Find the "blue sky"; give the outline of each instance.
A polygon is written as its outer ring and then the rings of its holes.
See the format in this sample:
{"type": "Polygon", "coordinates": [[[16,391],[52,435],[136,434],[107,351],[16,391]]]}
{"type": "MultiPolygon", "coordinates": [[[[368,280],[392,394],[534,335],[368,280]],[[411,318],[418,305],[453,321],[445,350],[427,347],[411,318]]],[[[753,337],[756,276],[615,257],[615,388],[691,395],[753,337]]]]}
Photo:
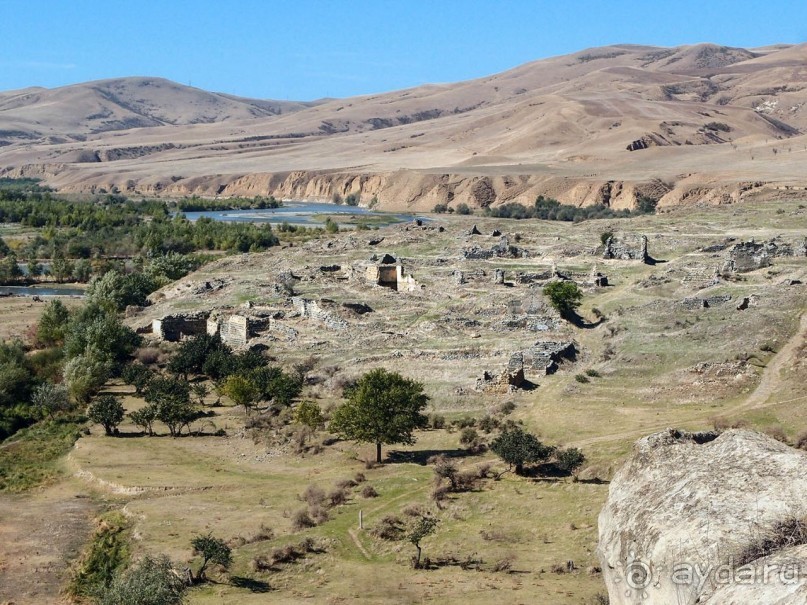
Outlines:
{"type": "Polygon", "coordinates": [[[50,87],[103,78],[135,75],[160,76],[201,88],[251,97],[301,100],[381,92],[432,82],[453,82],[499,72],[533,60],[607,44],[628,43],[670,46],[708,41],[737,47],[807,42],[807,2],[800,0],[753,2],[745,0],[594,0],[590,1],[372,0],[232,0],[226,2],[175,0],[0,0],[2,23],[0,38],[0,91],[35,85],[50,87]]]}

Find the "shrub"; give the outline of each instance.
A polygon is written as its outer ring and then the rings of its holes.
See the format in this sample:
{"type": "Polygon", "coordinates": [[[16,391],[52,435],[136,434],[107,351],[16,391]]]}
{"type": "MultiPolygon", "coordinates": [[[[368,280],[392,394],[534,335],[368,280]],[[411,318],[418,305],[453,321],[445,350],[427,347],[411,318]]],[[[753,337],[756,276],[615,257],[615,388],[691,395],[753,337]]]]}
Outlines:
{"type": "Polygon", "coordinates": [[[405,527],[404,523],[399,517],[392,515],[387,515],[374,527],[369,532],[374,536],[385,540],[394,541],[402,539],[404,535],[405,527]]]}
{"type": "Polygon", "coordinates": [[[156,557],[146,556],[124,573],[116,575],[109,586],[102,589],[97,599],[98,605],[175,605],[183,602],[183,596],[186,586],[168,558],[164,556],[156,557]]]}
{"type": "Polygon", "coordinates": [[[486,433],[490,433],[495,429],[499,428],[500,424],[499,420],[488,415],[482,418],[479,423],[479,427],[482,431],[486,433]]]}
{"type": "Polygon", "coordinates": [[[802,432],[798,437],[796,441],[796,447],[800,449],[807,450],[807,432],[802,432]]]}
{"type": "Polygon", "coordinates": [[[448,210],[448,206],[445,204],[436,204],[433,209],[433,212],[436,213],[440,214],[444,213],[448,210]]]}
{"type": "Polygon", "coordinates": [[[788,438],[783,428],[777,425],[777,426],[768,427],[764,431],[764,433],[776,440],[780,442],[785,444],[789,443],[788,438]]]}
{"type": "Polygon", "coordinates": [[[478,433],[474,428],[470,427],[466,427],[461,431],[459,440],[461,445],[465,446],[469,446],[474,445],[478,441],[479,437],[478,433]]]}
{"type": "Polygon", "coordinates": [[[357,484],[363,483],[366,479],[365,475],[361,472],[357,472],[354,476],[353,481],[357,484]]]}
{"type": "Polygon", "coordinates": [[[582,451],[576,448],[567,448],[569,449],[559,450],[556,454],[556,464],[558,468],[572,475],[585,462],[586,458],[582,451]]]}
{"type": "Polygon", "coordinates": [[[194,554],[202,557],[202,562],[195,576],[195,581],[205,581],[206,577],[205,573],[208,565],[213,564],[228,568],[232,561],[231,549],[223,540],[213,537],[212,534],[196,536],[191,542],[194,554]]]}
{"type": "Polygon", "coordinates": [[[337,487],[329,492],[327,500],[329,505],[332,507],[342,505],[347,501],[348,497],[348,492],[345,488],[341,488],[337,487]]]}
{"type": "Polygon", "coordinates": [[[438,414],[431,414],[429,417],[429,426],[433,429],[443,429],[445,426],[445,416],[438,414]]]}
{"type": "Polygon", "coordinates": [[[567,318],[573,314],[580,305],[582,297],[582,292],[575,282],[568,281],[554,281],[546,285],[543,290],[543,294],[548,298],[550,303],[559,313],[562,317],[567,318]]]}
{"type": "Polygon", "coordinates": [[[807,544],[807,519],[791,516],[775,523],[769,528],[744,547],[738,556],[736,563],[739,567],[783,549],[807,544]]]}
{"type": "Polygon", "coordinates": [[[361,496],[364,498],[374,498],[379,496],[378,492],[373,486],[369,485],[365,485],[361,491],[361,496]]]}
{"type": "Polygon", "coordinates": [[[310,506],[317,506],[322,504],[326,499],[326,495],[323,489],[313,484],[308,486],[304,492],[299,497],[299,499],[305,502],[310,506]]]}
{"type": "Polygon", "coordinates": [[[584,374],[576,374],[574,378],[579,383],[589,383],[590,379],[584,374]]]}
{"type": "Polygon", "coordinates": [[[585,370],[585,375],[589,377],[593,377],[597,378],[602,376],[601,375],[597,370],[590,368],[585,370]]]}
{"type": "Polygon", "coordinates": [[[501,415],[508,415],[512,413],[516,409],[516,405],[513,401],[509,401],[504,403],[498,408],[496,412],[501,415]]]}
{"type": "Polygon", "coordinates": [[[492,565],[491,570],[494,572],[510,572],[515,561],[515,556],[511,554],[502,558],[492,565]]]}
{"type": "Polygon", "coordinates": [[[292,519],[292,527],[293,531],[300,531],[307,528],[315,527],[317,524],[310,515],[308,509],[300,509],[293,514],[292,519]]]}
{"type": "Polygon", "coordinates": [[[465,203],[461,203],[457,206],[456,213],[462,215],[468,215],[473,214],[473,213],[470,207],[465,203]]]}

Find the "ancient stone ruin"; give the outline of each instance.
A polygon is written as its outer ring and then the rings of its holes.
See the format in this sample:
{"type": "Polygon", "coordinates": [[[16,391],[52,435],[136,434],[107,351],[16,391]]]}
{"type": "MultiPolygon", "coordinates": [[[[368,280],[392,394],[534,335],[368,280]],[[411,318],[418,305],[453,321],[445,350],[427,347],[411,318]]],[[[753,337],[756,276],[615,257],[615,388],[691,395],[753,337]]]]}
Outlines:
{"type": "Polygon", "coordinates": [[[729,249],[728,258],[722,266],[720,271],[723,275],[736,272],[747,272],[770,266],[775,257],[807,256],[807,237],[805,239],[794,244],[773,240],[758,243],[753,240],[736,244],[729,249]]]}
{"type": "Polygon", "coordinates": [[[380,260],[367,266],[365,272],[365,277],[366,281],[374,285],[389,288],[396,291],[402,291],[413,292],[420,288],[412,276],[404,273],[403,266],[393,257],[386,253],[380,260]]]}
{"type": "Polygon", "coordinates": [[[338,330],[342,330],[348,328],[348,323],[343,319],[333,312],[323,308],[319,302],[301,297],[292,297],[292,304],[296,313],[299,317],[314,320],[320,322],[328,328],[338,330]]]}
{"type": "Polygon", "coordinates": [[[178,342],[186,338],[200,334],[204,334],[207,327],[207,313],[191,313],[183,314],[167,315],[159,319],[152,320],[152,333],[163,340],[171,342],[178,342]]]}
{"type": "Polygon", "coordinates": [[[632,260],[639,260],[648,264],[652,261],[648,253],[648,240],[646,236],[641,235],[626,234],[618,238],[612,235],[606,240],[602,258],[607,259],[632,260]]]}
{"type": "Polygon", "coordinates": [[[492,374],[486,371],[481,378],[477,379],[475,390],[484,392],[505,394],[512,392],[517,389],[524,387],[526,383],[524,371],[524,366],[523,355],[520,353],[514,353],[511,357],[507,365],[501,373],[497,375],[492,374]]]}

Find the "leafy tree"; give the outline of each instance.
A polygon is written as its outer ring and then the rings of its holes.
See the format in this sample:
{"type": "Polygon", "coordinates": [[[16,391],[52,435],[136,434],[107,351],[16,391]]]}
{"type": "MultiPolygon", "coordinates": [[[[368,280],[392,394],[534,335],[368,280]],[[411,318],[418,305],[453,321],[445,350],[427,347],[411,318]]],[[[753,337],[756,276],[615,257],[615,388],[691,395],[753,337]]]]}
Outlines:
{"type": "Polygon", "coordinates": [[[196,582],[201,582],[206,580],[205,571],[210,563],[220,565],[225,568],[228,568],[232,562],[231,549],[224,540],[212,537],[212,534],[196,536],[191,542],[195,555],[201,556],[203,560],[201,565],[195,576],[196,582]]]}
{"type": "Polygon", "coordinates": [[[77,282],[86,283],[90,281],[92,274],[92,265],[90,261],[86,259],[80,259],[75,262],[73,270],[73,277],[77,282]]]}
{"type": "Polygon", "coordinates": [[[536,463],[547,459],[554,453],[554,448],[544,445],[533,435],[524,431],[519,427],[511,427],[500,434],[490,443],[490,449],[509,465],[508,471],[515,467],[516,474],[522,474],[525,463],[536,463]]]}
{"type": "Polygon", "coordinates": [[[56,298],[47,304],[38,324],[36,331],[36,337],[39,342],[49,346],[53,346],[61,343],[64,339],[70,316],[68,309],[60,299],[56,298]]]}
{"type": "Polygon", "coordinates": [[[63,372],[65,383],[72,397],[80,403],[87,403],[92,395],[108,380],[112,371],[112,364],[95,350],[89,348],[87,352],[75,356],[66,363],[63,372]]]}
{"type": "Polygon", "coordinates": [[[223,343],[219,335],[200,334],[182,342],[175,354],[169,362],[168,367],[169,371],[187,378],[188,374],[206,372],[205,365],[213,353],[220,353],[225,356],[232,356],[232,351],[227,345],[223,343]]]}
{"type": "Polygon", "coordinates": [[[297,406],[294,412],[294,421],[315,430],[321,428],[324,424],[325,420],[321,408],[315,403],[311,401],[304,401],[297,406]]]}
{"type": "Polygon", "coordinates": [[[154,434],[153,429],[153,423],[157,420],[158,414],[158,407],[154,404],[149,404],[137,410],[129,413],[130,418],[134,424],[142,428],[143,432],[151,436],[154,434]]]}
{"type": "Polygon", "coordinates": [[[260,397],[260,392],[257,386],[249,378],[239,374],[235,374],[229,376],[225,381],[220,391],[230,398],[236,405],[243,406],[247,415],[249,414],[251,408],[256,404],[260,397]]]}
{"type": "Polygon", "coordinates": [[[181,432],[182,428],[189,425],[197,416],[197,411],[190,400],[190,388],[187,382],[177,378],[157,376],[150,381],[144,392],[144,397],[147,403],[155,405],[157,410],[157,419],[166,424],[172,437],[178,436],[181,432]]]}
{"type": "Polygon", "coordinates": [[[65,353],[68,359],[92,349],[96,356],[110,363],[113,370],[123,364],[130,356],[136,347],[142,342],[142,338],[131,329],[123,324],[117,315],[96,304],[88,304],[72,317],[67,327],[65,341],[65,353]]]}
{"type": "Polygon", "coordinates": [[[555,281],[546,285],[543,290],[543,294],[548,297],[551,305],[559,312],[562,317],[567,318],[572,315],[579,306],[582,298],[582,293],[578,286],[574,282],[568,281],[555,281]]]}
{"type": "Polygon", "coordinates": [[[150,381],[156,374],[143,364],[138,362],[133,362],[126,365],[121,372],[121,376],[124,382],[129,385],[135,387],[137,396],[142,396],[150,381]]]}
{"type": "Polygon", "coordinates": [[[424,393],[422,384],[403,377],[399,374],[378,368],[370,371],[360,378],[354,386],[346,390],[347,402],[338,408],[333,415],[330,426],[331,430],[345,438],[361,442],[376,443],[376,462],[381,462],[381,444],[411,444],[415,442],[413,430],[427,427],[428,419],[422,412],[430,399],[424,393]]]}
{"type": "Polygon", "coordinates": [[[461,215],[468,215],[473,214],[473,213],[470,207],[465,203],[460,203],[457,207],[457,213],[461,215]]]}
{"type": "Polygon", "coordinates": [[[275,367],[261,367],[252,370],[248,375],[257,387],[262,401],[270,401],[279,406],[288,407],[300,393],[302,389],[302,380],[300,376],[286,373],[275,367]]]}
{"type": "Polygon", "coordinates": [[[585,461],[586,459],[582,451],[577,448],[569,448],[567,449],[563,449],[556,452],[556,464],[558,468],[570,474],[574,474],[585,461]]]}
{"type": "Polygon", "coordinates": [[[416,548],[416,556],[413,562],[415,569],[420,568],[421,562],[422,549],[420,543],[424,538],[432,534],[436,529],[438,522],[437,518],[426,516],[419,516],[407,537],[407,538],[416,548]]]}
{"type": "Polygon", "coordinates": [[[142,306],[147,305],[147,295],[157,289],[157,284],[149,277],[141,273],[122,274],[115,270],[111,270],[100,277],[95,278],[91,281],[86,293],[87,299],[113,311],[121,311],[129,305],[142,306]]]}
{"type": "Polygon", "coordinates": [[[204,405],[204,401],[206,396],[211,392],[206,383],[196,383],[192,384],[190,388],[191,394],[196,400],[197,405],[202,406],[204,405]]]}
{"type": "Polygon", "coordinates": [[[123,573],[116,575],[109,586],[102,589],[97,599],[98,605],[178,605],[183,603],[186,586],[168,558],[164,555],[157,557],[146,556],[123,573]]]}
{"type": "Polygon", "coordinates": [[[57,282],[62,282],[67,280],[72,276],[73,270],[73,264],[59,255],[52,260],[50,270],[52,275],[57,282]]]}
{"type": "Polygon", "coordinates": [[[30,361],[21,342],[20,341],[8,343],[0,340],[0,408],[9,408],[29,400],[32,387],[34,383],[30,361]]]}
{"type": "Polygon", "coordinates": [[[0,260],[0,282],[12,282],[16,281],[23,276],[23,272],[19,267],[17,258],[12,252],[0,260]]]}
{"type": "Polygon", "coordinates": [[[32,405],[53,419],[56,413],[69,410],[71,406],[67,388],[62,385],[56,385],[50,382],[46,382],[36,388],[32,395],[31,401],[32,405]]]}
{"type": "Polygon", "coordinates": [[[95,399],[88,408],[87,412],[90,420],[95,423],[100,424],[104,427],[106,435],[113,435],[118,426],[124,417],[125,411],[121,401],[116,397],[112,395],[103,395],[95,399]]]}

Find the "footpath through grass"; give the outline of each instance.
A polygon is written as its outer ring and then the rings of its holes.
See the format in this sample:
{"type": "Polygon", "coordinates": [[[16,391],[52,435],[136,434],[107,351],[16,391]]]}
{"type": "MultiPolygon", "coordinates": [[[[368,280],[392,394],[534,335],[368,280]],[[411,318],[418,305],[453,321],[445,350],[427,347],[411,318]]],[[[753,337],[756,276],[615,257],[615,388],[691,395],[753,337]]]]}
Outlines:
{"type": "Polygon", "coordinates": [[[70,415],[41,421],[30,427],[21,430],[12,437],[0,444],[0,492],[20,492],[51,481],[60,475],[59,461],[73,446],[80,435],[80,430],[87,419],[79,415],[70,415]]]}

